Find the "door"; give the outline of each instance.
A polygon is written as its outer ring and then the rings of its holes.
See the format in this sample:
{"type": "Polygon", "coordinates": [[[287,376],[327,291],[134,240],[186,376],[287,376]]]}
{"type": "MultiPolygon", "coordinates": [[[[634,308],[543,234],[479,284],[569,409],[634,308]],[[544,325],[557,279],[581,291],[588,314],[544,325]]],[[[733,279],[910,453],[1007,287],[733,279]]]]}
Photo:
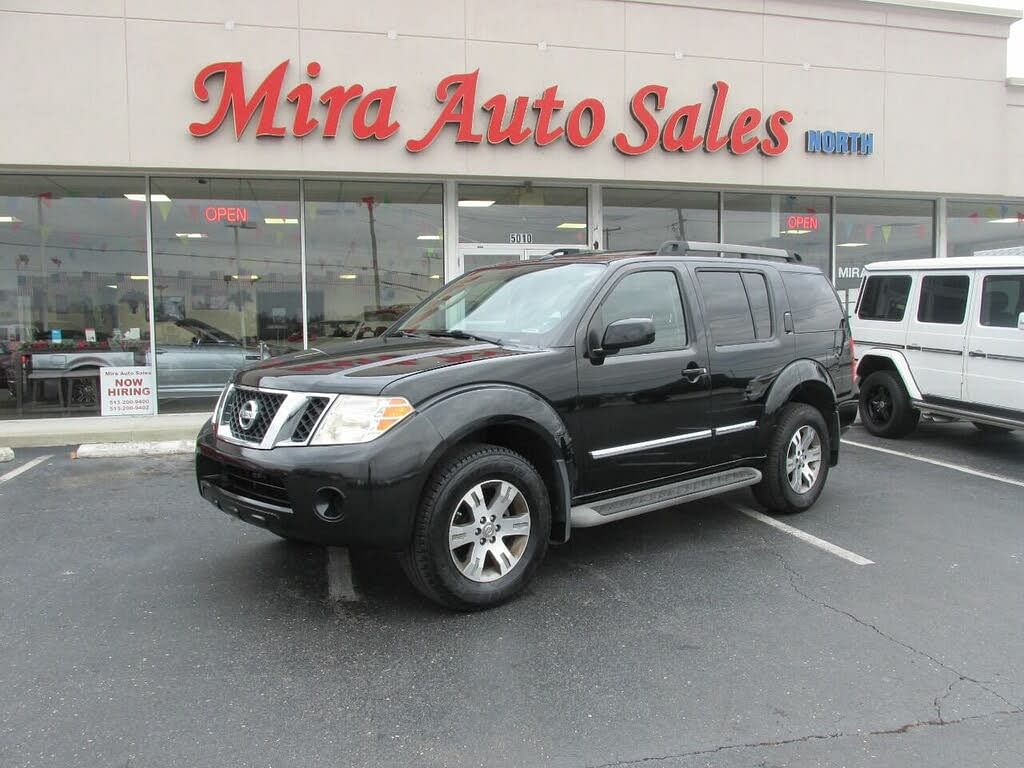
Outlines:
{"type": "Polygon", "coordinates": [[[687,276],[672,268],[636,268],[614,279],[585,317],[577,339],[577,365],[579,389],[579,409],[576,417],[583,444],[578,452],[583,467],[580,482],[582,495],[596,494],[665,478],[700,468],[708,463],[711,432],[706,343],[687,276]],[[654,322],[655,340],[648,345],[625,349],[600,359],[588,353],[591,346],[598,346],[608,323],[627,318],[648,318],[654,322]]]}
{"type": "Polygon", "coordinates": [[[969,272],[942,272],[922,275],[917,293],[917,301],[912,303],[906,345],[906,355],[916,382],[923,395],[958,400],[962,399],[967,323],[967,308],[970,291],[971,276],[969,272]]]}
{"type": "Polygon", "coordinates": [[[980,300],[976,300],[972,306],[965,381],[965,398],[969,403],[1024,412],[1024,330],[1018,329],[1018,318],[1024,311],[1024,270],[1018,272],[998,271],[979,271],[976,278],[980,284],[980,300]]]}

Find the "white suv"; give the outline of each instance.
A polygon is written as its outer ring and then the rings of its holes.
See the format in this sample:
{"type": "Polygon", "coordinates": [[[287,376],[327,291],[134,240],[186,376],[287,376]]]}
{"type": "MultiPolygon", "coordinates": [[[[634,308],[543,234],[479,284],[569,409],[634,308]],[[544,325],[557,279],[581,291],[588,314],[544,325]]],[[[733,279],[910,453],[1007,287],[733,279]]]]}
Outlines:
{"type": "Polygon", "coordinates": [[[952,418],[972,421],[980,430],[996,432],[1024,428],[1024,256],[965,257],[871,263],[866,267],[852,324],[859,363],[856,370],[860,389],[859,418],[870,433],[898,439],[914,430],[923,412],[942,420],[952,418]]]}

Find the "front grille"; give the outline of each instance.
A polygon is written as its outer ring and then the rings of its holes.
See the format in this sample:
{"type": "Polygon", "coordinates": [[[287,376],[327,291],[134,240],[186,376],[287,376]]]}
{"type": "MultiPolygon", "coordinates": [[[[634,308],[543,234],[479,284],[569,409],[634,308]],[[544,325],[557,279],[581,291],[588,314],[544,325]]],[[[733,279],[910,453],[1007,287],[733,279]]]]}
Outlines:
{"type": "Polygon", "coordinates": [[[275,415],[287,396],[283,394],[236,386],[230,392],[225,400],[221,423],[228,425],[233,438],[247,442],[261,443],[275,415]],[[242,424],[244,419],[248,428],[242,424]]]}
{"type": "Polygon", "coordinates": [[[221,486],[224,490],[242,497],[290,508],[291,504],[287,491],[282,482],[276,475],[253,471],[229,465],[223,465],[221,471],[221,486]]]}
{"type": "Polygon", "coordinates": [[[293,431],[291,438],[292,442],[305,442],[310,436],[314,427],[329,403],[329,398],[323,397],[311,397],[308,402],[300,418],[293,431]]]}

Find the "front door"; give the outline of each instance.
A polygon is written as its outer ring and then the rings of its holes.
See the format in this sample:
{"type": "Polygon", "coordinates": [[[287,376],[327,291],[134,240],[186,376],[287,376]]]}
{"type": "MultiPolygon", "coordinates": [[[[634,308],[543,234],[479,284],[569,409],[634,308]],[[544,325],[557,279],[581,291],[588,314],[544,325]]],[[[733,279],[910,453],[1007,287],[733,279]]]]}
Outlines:
{"type": "Polygon", "coordinates": [[[577,364],[580,407],[575,415],[583,444],[576,448],[581,467],[580,490],[583,495],[604,493],[685,473],[707,465],[710,455],[711,419],[706,340],[700,325],[694,322],[696,304],[685,274],[668,267],[639,267],[616,278],[588,312],[577,338],[577,364]],[[650,318],[655,325],[655,338],[652,344],[622,350],[606,357],[598,364],[588,353],[587,335],[595,335],[599,341],[607,324],[625,318],[650,318]]]}
{"type": "Polygon", "coordinates": [[[962,396],[967,328],[967,309],[970,292],[970,273],[942,272],[922,276],[916,302],[911,302],[907,338],[906,355],[918,387],[924,395],[959,400],[962,396]]]}
{"type": "Polygon", "coordinates": [[[977,280],[980,284],[980,300],[974,302],[971,313],[965,383],[965,400],[972,404],[1024,411],[1024,398],[1021,393],[1024,376],[1024,330],[1018,329],[1018,318],[1024,311],[1024,271],[1013,273],[1005,271],[978,272],[977,280]]]}

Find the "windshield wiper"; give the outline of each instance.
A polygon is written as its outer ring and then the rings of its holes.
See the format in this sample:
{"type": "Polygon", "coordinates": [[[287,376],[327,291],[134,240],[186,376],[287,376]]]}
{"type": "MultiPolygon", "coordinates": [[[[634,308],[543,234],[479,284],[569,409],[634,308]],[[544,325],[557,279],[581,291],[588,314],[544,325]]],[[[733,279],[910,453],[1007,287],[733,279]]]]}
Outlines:
{"type": "Polygon", "coordinates": [[[475,340],[493,344],[500,346],[502,344],[501,339],[493,338],[456,329],[449,329],[441,331],[427,331],[428,335],[434,337],[446,337],[464,340],[475,340]]]}

